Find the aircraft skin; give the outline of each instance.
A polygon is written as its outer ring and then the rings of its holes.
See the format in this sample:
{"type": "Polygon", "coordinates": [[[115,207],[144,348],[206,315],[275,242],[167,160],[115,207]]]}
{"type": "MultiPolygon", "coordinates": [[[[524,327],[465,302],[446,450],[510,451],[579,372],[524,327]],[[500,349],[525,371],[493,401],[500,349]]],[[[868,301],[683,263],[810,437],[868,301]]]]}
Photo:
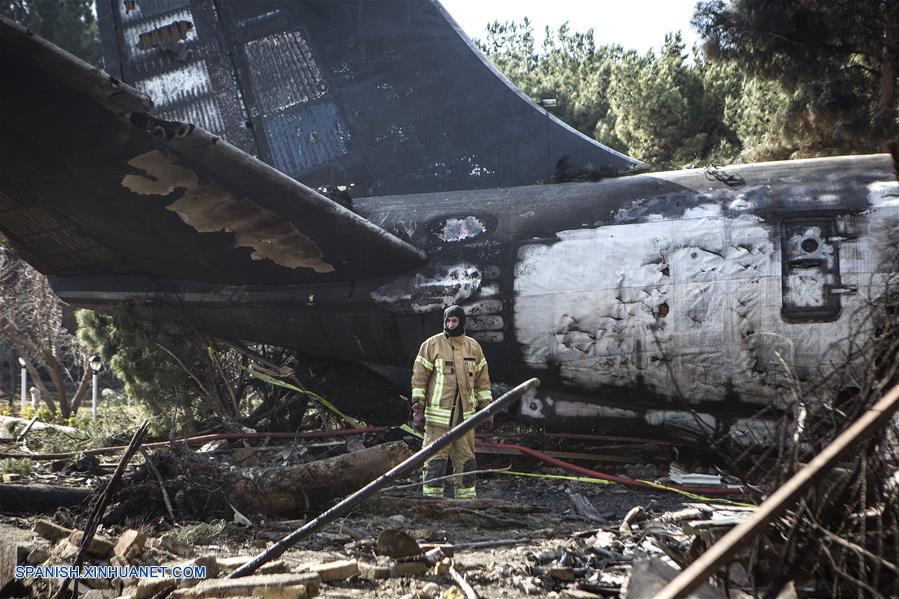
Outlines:
{"type": "Polygon", "coordinates": [[[106,309],[128,300],[146,317],[166,321],[174,308],[200,330],[226,338],[273,344],[364,364],[406,387],[418,344],[440,329],[442,309],[453,302],[466,307],[469,334],[482,343],[494,381],[512,385],[534,375],[541,379],[540,395],[516,408],[519,417],[558,428],[696,428],[696,418],[745,442],[762,439],[758,422],[749,417],[763,406],[787,407],[790,398],[784,363],[803,380],[840,362],[852,336],[859,334],[868,303],[898,270],[889,253],[899,240],[899,187],[886,154],[732,166],[716,174],[701,169],[634,175],[643,165],[587,139],[529,103],[479,55],[439,6],[432,2],[176,2],[177,6],[137,0],[138,13],[123,2],[97,5],[109,68],[155,101],[5,21],[0,22],[0,62],[17,85],[0,96],[0,237],[46,275],[59,296],[72,305],[106,309]],[[251,60],[258,54],[262,69],[273,54],[253,53],[274,46],[304,57],[303,78],[315,71],[314,86],[281,107],[287,79],[261,80],[251,60]],[[302,184],[322,186],[354,181],[352,212],[302,184]],[[566,173],[604,177],[594,182],[535,184],[566,173]],[[212,132],[173,119],[194,116],[212,132]],[[328,151],[318,146],[328,131],[337,131],[328,151]],[[370,104],[379,108],[370,126],[362,114],[370,104]],[[442,79],[435,61],[457,76],[442,79]]]}
{"type": "Polygon", "coordinates": [[[745,181],[736,188],[706,176],[704,169],[640,175],[606,181],[445,193],[435,197],[401,196],[356,200],[357,213],[426,252],[427,262],[411,271],[345,283],[275,287],[201,285],[174,281],[109,278],[53,279],[54,289],[68,303],[101,307],[127,300],[176,301],[201,328],[217,335],[298,348],[311,353],[362,362],[403,385],[420,342],[439,327],[443,306],[457,302],[469,313],[468,334],[482,343],[494,380],[511,383],[536,375],[542,382],[539,397],[518,407],[520,417],[567,429],[694,426],[683,402],[696,409],[709,427],[728,429],[742,440],[760,434],[750,416],[766,405],[787,406],[791,397],[782,357],[798,377],[807,380],[840,364],[854,333],[861,330],[868,304],[896,270],[887,257],[899,238],[899,191],[888,155],[787,161],[727,168],[745,181]]]}

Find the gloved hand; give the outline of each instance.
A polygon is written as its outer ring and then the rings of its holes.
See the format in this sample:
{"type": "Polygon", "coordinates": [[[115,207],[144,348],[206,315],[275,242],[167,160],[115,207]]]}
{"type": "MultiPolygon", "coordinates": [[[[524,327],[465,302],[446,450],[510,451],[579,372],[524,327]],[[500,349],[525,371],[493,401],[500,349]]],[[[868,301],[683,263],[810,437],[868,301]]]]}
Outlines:
{"type": "Polygon", "coordinates": [[[420,431],[424,431],[424,408],[421,403],[416,401],[411,407],[412,415],[412,420],[411,425],[415,430],[420,431]]]}
{"type": "Polygon", "coordinates": [[[485,432],[492,432],[494,428],[494,418],[492,415],[478,426],[478,430],[485,432]]]}

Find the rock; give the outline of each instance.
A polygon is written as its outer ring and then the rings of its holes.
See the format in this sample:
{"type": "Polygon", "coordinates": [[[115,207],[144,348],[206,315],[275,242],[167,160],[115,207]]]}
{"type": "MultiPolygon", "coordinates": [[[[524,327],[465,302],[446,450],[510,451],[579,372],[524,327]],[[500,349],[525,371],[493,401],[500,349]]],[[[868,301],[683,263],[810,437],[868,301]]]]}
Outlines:
{"type": "Polygon", "coordinates": [[[257,574],[272,574],[287,573],[291,571],[290,566],[282,560],[274,560],[259,567],[256,571],[257,574]]]}
{"type": "Polygon", "coordinates": [[[28,554],[25,561],[30,565],[36,565],[41,564],[50,558],[50,552],[47,548],[41,547],[34,547],[28,554]]]}
{"type": "Polygon", "coordinates": [[[164,591],[170,591],[176,589],[179,580],[169,577],[165,578],[147,578],[139,579],[135,588],[132,593],[133,599],[149,599],[164,591]]]}
{"type": "Polygon", "coordinates": [[[565,582],[573,582],[575,579],[574,570],[570,567],[565,567],[557,566],[555,567],[551,567],[548,571],[548,575],[553,579],[565,582]]]}
{"type": "Polygon", "coordinates": [[[208,580],[200,583],[193,588],[176,590],[169,598],[174,599],[250,596],[259,596],[265,599],[298,598],[313,596],[318,592],[320,585],[320,579],[318,575],[313,573],[293,574],[253,575],[241,578],[208,580]]]}
{"type": "Polygon", "coordinates": [[[48,520],[41,519],[36,520],[33,528],[34,532],[53,542],[59,541],[68,537],[74,531],[72,530],[58,525],[48,520]]]}
{"type": "Polygon", "coordinates": [[[418,599],[437,599],[440,595],[440,586],[433,582],[427,582],[423,587],[417,594],[418,599]]]}
{"type": "MultiPolygon", "coordinates": [[[[213,555],[203,555],[190,560],[181,561],[173,563],[167,563],[166,565],[171,567],[190,568],[195,571],[201,567],[205,575],[200,578],[208,579],[218,577],[220,571],[217,558],[213,555]]],[[[199,580],[199,578],[193,580],[199,580]]]]}
{"type": "Polygon", "coordinates": [[[396,527],[400,527],[405,525],[409,521],[404,515],[396,514],[398,515],[393,515],[386,518],[387,522],[396,527]]]}
{"type": "Polygon", "coordinates": [[[222,573],[227,573],[244,565],[254,558],[253,556],[247,555],[236,555],[238,556],[220,557],[216,557],[217,566],[222,573]]]}
{"type": "Polygon", "coordinates": [[[396,558],[420,555],[422,551],[417,542],[413,538],[403,531],[398,529],[386,529],[379,534],[377,541],[377,550],[378,554],[396,558]]]}
{"type": "Polygon", "coordinates": [[[515,586],[526,595],[537,595],[542,593],[541,589],[528,579],[521,577],[515,577],[515,586]]]}
{"type": "Polygon", "coordinates": [[[363,563],[358,563],[359,573],[362,578],[369,580],[385,579],[390,577],[391,573],[390,567],[373,564],[363,563]]]}
{"type": "Polygon", "coordinates": [[[444,576],[448,574],[451,567],[453,563],[449,558],[445,558],[434,566],[433,570],[434,574],[440,576],[444,576]]]}
{"type": "Polygon", "coordinates": [[[92,589],[81,595],[80,595],[82,599],[115,599],[119,596],[118,592],[112,589],[92,589]]]}
{"type": "Polygon", "coordinates": [[[440,599],[466,599],[464,594],[457,586],[452,586],[443,592],[440,599]]]}
{"type": "Polygon", "coordinates": [[[176,555],[184,557],[191,557],[194,555],[194,551],[191,546],[179,541],[175,535],[171,533],[164,534],[158,540],[159,547],[176,555]]]}
{"type": "Polygon", "coordinates": [[[114,548],[114,555],[123,561],[134,555],[138,554],[143,548],[146,543],[147,539],[146,535],[137,530],[129,529],[120,536],[114,548]]]}
{"type": "Polygon", "coordinates": [[[408,561],[406,562],[396,562],[391,565],[390,570],[391,576],[397,577],[421,575],[427,572],[429,568],[425,562],[419,561],[408,561]]]}
{"type": "Polygon", "coordinates": [[[311,572],[316,573],[321,577],[321,581],[326,583],[340,580],[344,580],[359,573],[359,568],[357,560],[343,560],[325,563],[317,565],[311,568],[311,572]]]}
{"type": "MultiPolygon", "coordinates": [[[[111,539],[95,534],[91,540],[89,547],[88,545],[87,553],[95,557],[104,558],[108,557],[114,549],[114,545],[111,539]]],[[[73,530],[68,538],[68,542],[77,547],[80,547],[84,534],[81,530],[73,530]]]]}

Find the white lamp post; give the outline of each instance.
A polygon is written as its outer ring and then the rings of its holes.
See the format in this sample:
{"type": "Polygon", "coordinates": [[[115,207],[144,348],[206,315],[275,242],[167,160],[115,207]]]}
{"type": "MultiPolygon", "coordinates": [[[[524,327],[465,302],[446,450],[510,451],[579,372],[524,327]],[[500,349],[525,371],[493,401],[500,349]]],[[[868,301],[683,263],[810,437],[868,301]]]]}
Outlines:
{"type": "Polygon", "coordinates": [[[27,371],[25,366],[26,362],[21,356],[18,359],[21,369],[21,385],[20,389],[21,397],[21,408],[24,409],[27,405],[27,395],[28,397],[27,388],[27,371]]]}
{"type": "Polygon", "coordinates": [[[97,416],[98,392],[98,374],[103,366],[99,355],[95,354],[89,358],[89,365],[92,371],[92,420],[96,422],[97,416]]]}

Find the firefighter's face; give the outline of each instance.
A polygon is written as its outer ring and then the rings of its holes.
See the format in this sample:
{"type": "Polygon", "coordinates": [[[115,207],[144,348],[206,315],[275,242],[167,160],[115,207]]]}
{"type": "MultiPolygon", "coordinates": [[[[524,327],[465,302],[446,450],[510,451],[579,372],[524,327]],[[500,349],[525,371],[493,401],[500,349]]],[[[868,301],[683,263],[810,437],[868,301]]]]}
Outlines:
{"type": "Polygon", "coordinates": [[[459,318],[454,316],[451,316],[446,319],[445,324],[446,329],[450,330],[454,330],[458,327],[460,323],[459,318]]]}

